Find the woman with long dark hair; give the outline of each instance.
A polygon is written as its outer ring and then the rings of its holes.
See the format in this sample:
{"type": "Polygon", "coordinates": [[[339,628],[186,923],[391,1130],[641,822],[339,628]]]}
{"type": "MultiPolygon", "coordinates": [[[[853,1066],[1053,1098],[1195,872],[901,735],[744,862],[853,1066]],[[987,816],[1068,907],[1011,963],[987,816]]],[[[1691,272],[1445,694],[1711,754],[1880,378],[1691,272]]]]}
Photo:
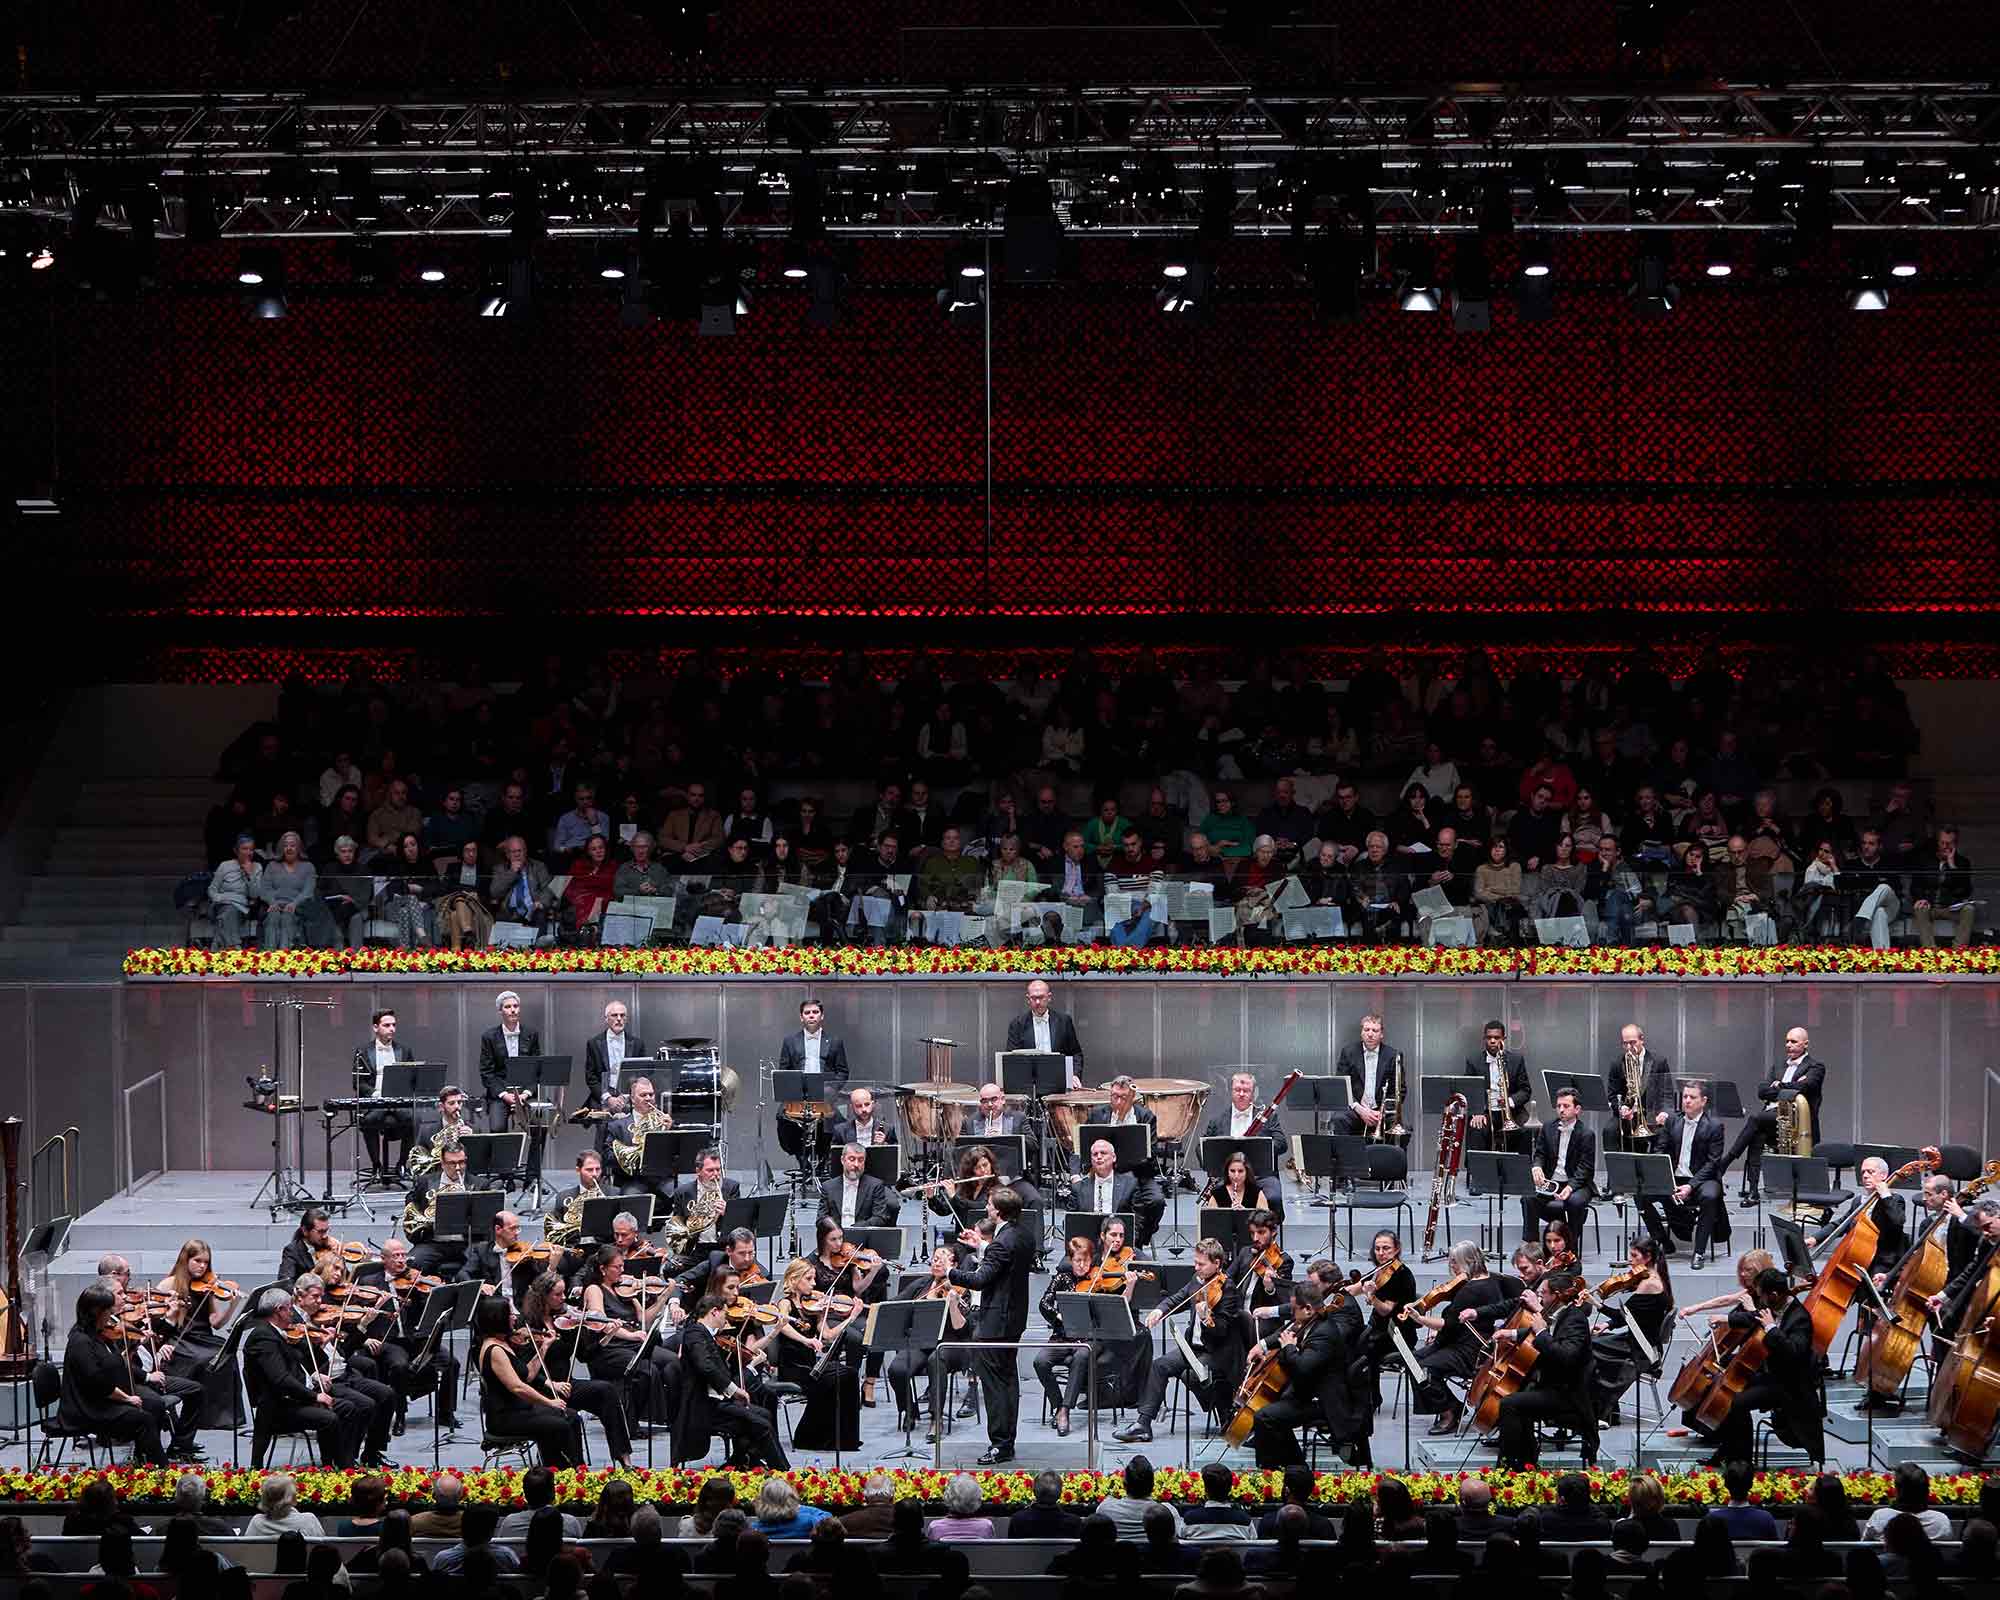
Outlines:
{"type": "Polygon", "coordinates": [[[1617,1425],[1619,1399],[1644,1373],[1657,1371],[1668,1340],[1674,1305],[1668,1258],[1659,1242],[1644,1236],[1634,1236],[1628,1251],[1628,1270],[1645,1274],[1639,1284],[1620,1302],[1613,1302],[1609,1322],[1601,1324],[1593,1340],[1595,1404],[1604,1426],[1617,1425]]]}

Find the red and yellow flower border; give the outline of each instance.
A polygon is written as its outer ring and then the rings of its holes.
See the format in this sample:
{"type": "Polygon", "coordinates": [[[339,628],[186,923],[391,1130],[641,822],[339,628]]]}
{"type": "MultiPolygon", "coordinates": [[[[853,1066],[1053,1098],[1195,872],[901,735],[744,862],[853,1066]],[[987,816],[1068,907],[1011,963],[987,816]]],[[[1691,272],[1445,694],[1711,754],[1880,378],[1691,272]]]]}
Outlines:
{"type": "MultiPolygon", "coordinates": [[[[122,1501],[148,1505],[168,1501],[185,1469],[119,1466],[101,1469],[0,1469],[0,1501],[26,1508],[69,1505],[94,1481],[108,1481],[122,1501]]],[[[575,1507],[594,1503],[607,1479],[618,1475],[631,1483],[638,1500],[670,1508],[691,1508],[713,1469],[636,1471],[568,1469],[556,1473],[558,1501],[575,1507]]],[[[784,1473],[807,1503],[836,1511],[861,1505],[869,1469],[838,1471],[814,1469],[784,1473]]],[[[1546,1471],[1479,1473],[1493,1487],[1497,1505],[1515,1511],[1554,1502],[1558,1473],[1546,1471]]],[[[321,1510],[346,1508],[358,1470],[307,1468],[292,1473],[301,1505],[321,1510]]],[[[1719,1473],[1700,1471],[1655,1474],[1670,1506],[1697,1508],[1726,1502],[1719,1473]]],[[[512,1508],[524,1504],[519,1468],[456,1471],[470,1499],[512,1508]]],[[[204,1473],[213,1502],[224,1509],[253,1507],[264,1471],[216,1467],[204,1473]]],[[[1032,1503],[1034,1471],[975,1471],[988,1506],[1003,1511],[1032,1503]]],[[[1758,1473],[1751,1499],[1780,1509],[1803,1502],[1815,1477],[1809,1472],[1758,1473]]],[[[1372,1495],[1379,1478],[1374,1472],[1318,1473],[1314,1498],[1335,1506],[1372,1495]]],[[[900,1498],[937,1506],[953,1473],[924,1469],[888,1470],[900,1498]]],[[[1120,1489],[1117,1473],[1073,1471],[1062,1474],[1064,1505],[1092,1505],[1120,1489]]],[[[1248,1508],[1276,1505],[1281,1501],[1281,1473],[1255,1470],[1235,1473],[1232,1498],[1248,1508]]],[[[1931,1477],[1931,1503],[1945,1508],[1977,1504],[1983,1475],[1967,1472],[1931,1477]]],[[[1884,1472],[1842,1473],[1849,1501],[1863,1508],[1889,1503],[1893,1497],[1893,1478],[1884,1472]]],[[[1192,1505],[1205,1498],[1201,1475],[1179,1468],[1158,1469],[1155,1498],[1192,1505]]],[[[1462,1477],[1450,1474],[1413,1474],[1402,1477],[1419,1505],[1455,1503],[1462,1477]]],[[[405,1468],[384,1473],[392,1501],[416,1503],[429,1500],[435,1475],[429,1469],[405,1468]]],[[[1630,1476],[1624,1470],[1595,1470],[1587,1474],[1596,1503],[1613,1507],[1626,1502],[1630,1476]]],[[[754,1498],[765,1472],[727,1472],[742,1502],[754,1498]]]]}
{"type": "Polygon", "coordinates": [[[1037,950],[932,947],[669,947],[581,949],[302,949],[277,951],[147,947],[127,952],[124,975],[134,979],[581,975],[627,978],[795,977],[804,979],[1034,975],[1316,978],[1583,978],[2000,977],[2000,947],[1877,950],[1853,946],[1459,949],[1414,946],[1180,947],[1125,948],[1090,946],[1037,950]]]}

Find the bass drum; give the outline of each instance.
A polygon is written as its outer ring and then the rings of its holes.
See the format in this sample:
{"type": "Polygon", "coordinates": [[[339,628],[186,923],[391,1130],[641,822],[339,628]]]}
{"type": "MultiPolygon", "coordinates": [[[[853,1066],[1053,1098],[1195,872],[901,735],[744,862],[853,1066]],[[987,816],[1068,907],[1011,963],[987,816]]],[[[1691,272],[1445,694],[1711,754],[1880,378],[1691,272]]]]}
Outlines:
{"type": "Polygon", "coordinates": [[[741,1079],[735,1070],[722,1065],[715,1040],[695,1037],[683,1037],[669,1040],[657,1049],[655,1060],[673,1071],[677,1083],[671,1095],[660,1097],[677,1124],[689,1121],[699,1123],[733,1109],[740,1094],[741,1079]]]}

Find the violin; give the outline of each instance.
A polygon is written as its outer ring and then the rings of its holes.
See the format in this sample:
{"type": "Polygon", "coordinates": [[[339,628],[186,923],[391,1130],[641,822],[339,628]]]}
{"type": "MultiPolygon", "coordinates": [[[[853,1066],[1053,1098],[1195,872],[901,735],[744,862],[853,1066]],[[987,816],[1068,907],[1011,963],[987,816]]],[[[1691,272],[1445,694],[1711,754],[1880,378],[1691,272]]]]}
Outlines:
{"type": "Polygon", "coordinates": [[[1077,1286],[1077,1293],[1123,1293],[1128,1279],[1154,1281],[1158,1275],[1152,1270],[1131,1266],[1136,1249],[1128,1245],[1107,1254],[1077,1286]]]}
{"type": "Polygon", "coordinates": [[[1246,1291],[1251,1283],[1267,1271],[1278,1271],[1283,1267],[1284,1255],[1277,1241],[1273,1240],[1250,1263],[1237,1287],[1240,1293],[1246,1291]]]}
{"type": "Polygon", "coordinates": [[[860,1273],[872,1271],[884,1264],[880,1252],[844,1242],[828,1260],[828,1264],[837,1270],[852,1268],[860,1273]]]}
{"type": "Polygon", "coordinates": [[[190,1280],[187,1293],[191,1296],[208,1296],[217,1302],[228,1303],[240,1292],[240,1286],[235,1280],[217,1279],[212,1271],[200,1279],[190,1280]]]}
{"type": "Polygon", "coordinates": [[[652,1298],[665,1295],[672,1286],[664,1277],[641,1275],[636,1277],[623,1277],[612,1287],[612,1291],[622,1300],[644,1303],[652,1298]]]}
{"type": "Polygon", "coordinates": [[[843,1320],[858,1313],[863,1302],[853,1297],[840,1295],[830,1295],[817,1291],[809,1291],[800,1295],[795,1309],[802,1315],[811,1318],[830,1315],[843,1320]]]}
{"type": "Polygon", "coordinates": [[[356,1241],[343,1242],[337,1239],[330,1239],[326,1249],[338,1255],[350,1268],[375,1262],[380,1258],[374,1251],[372,1245],[356,1241]]]}
{"type": "MultiPolygon", "coordinates": [[[[504,1260],[508,1266],[513,1267],[529,1261],[540,1263],[548,1262],[552,1257],[552,1248],[546,1243],[530,1245],[522,1240],[505,1247],[504,1260]]],[[[632,1254],[627,1254],[627,1260],[633,1259],[632,1254]]]]}
{"type": "Polygon", "coordinates": [[[413,1268],[406,1268],[403,1273],[386,1281],[392,1289],[402,1294],[431,1291],[443,1287],[443,1279],[439,1276],[419,1273],[413,1268]]]}
{"type": "Polygon", "coordinates": [[[739,1274],[739,1285],[745,1287],[771,1281],[758,1262],[753,1260],[752,1266],[746,1271],[739,1274]]]}
{"type": "Polygon", "coordinates": [[[753,1301],[747,1297],[738,1295],[729,1305],[726,1313],[730,1323],[740,1325],[748,1322],[763,1327],[775,1326],[781,1319],[781,1314],[775,1307],[753,1301]]]}
{"type": "Polygon", "coordinates": [[[1429,1312],[1434,1306],[1447,1299],[1468,1281],[1468,1275],[1460,1273],[1445,1279],[1431,1290],[1400,1308],[1397,1314],[1399,1319],[1406,1320],[1416,1315],[1429,1312]]]}
{"type": "Polygon", "coordinates": [[[378,1305],[395,1298],[390,1291],[371,1285],[359,1285],[348,1282],[326,1288],[326,1295],[329,1300],[340,1301],[363,1299],[378,1305]]]}
{"type": "Polygon", "coordinates": [[[1608,1296],[1622,1293],[1635,1288],[1645,1280],[1649,1273],[1649,1268],[1632,1268],[1612,1275],[1586,1291],[1586,1297],[1601,1301],[1608,1296]]]}

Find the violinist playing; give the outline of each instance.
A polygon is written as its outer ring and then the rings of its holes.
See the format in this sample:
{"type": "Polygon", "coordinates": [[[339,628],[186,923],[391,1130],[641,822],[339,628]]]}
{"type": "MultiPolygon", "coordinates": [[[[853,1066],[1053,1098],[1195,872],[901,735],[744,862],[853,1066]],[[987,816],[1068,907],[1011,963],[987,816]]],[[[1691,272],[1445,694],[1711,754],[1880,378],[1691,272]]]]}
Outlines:
{"type": "Polygon", "coordinates": [[[316,1273],[302,1274],[292,1285],[293,1306],[304,1331],[300,1343],[308,1382],[331,1395],[337,1406],[347,1402],[361,1413],[366,1442],[360,1465],[373,1469],[385,1465],[388,1440],[398,1412],[395,1390],[373,1378],[363,1376],[339,1353],[348,1325],[341,1311],[326,1304],[324,1281],[316,1273]]]}
{"type": "Polygon", "coordinates": [[[1498,1460],[1502,1467],[1518,1470],[1535,1467],[1539,1457],[1534,1422],[1547,1421],[1574,1429],[1580,1437],[1585,1469],[1596,1465],[1599,1435],[1596,1414],[1591,1401],[1594,1368],[1588,1303],[1582,1298],[1583,1279],[1571,1270],[1548,1273],[1539,1290],[1526,1291],[1521,1300],[1532,1316],[1529,1329],[1501,1328],[1494,1333],[1495,1346],[1517,1341],[1532,1341],[1538,1356],[1521,1389],[1500,1399],[1498,1460]]]}
{"type": "Polygon", "coordinates": [[[1369,1316],[1363,1351],[1369,1381],[1375,1390],[1372,1405],[1380,1409],[1379,1380],[1381,1368],[1392,1352],[1389,1330],[1402,1306],[1417,1298],[1415,1277],[1401,1257],[1401,1241],[1392,1230],[1379,1230],[1371,1240],[1372,1288],[1367,1297],[1369,1316]]]}
{"type": "MultiPolygon", "coordinates": [[[[165,1395],[150,1389],[128,1357],[138,1334],[118,1317],[118,1294],[109,1280],[100,1279],[83,1288],[76,1302],[76,1318],[67,1340],[61,1372],[60,1418],[67,1425],[109,1441],[131,1442],[135,1459],[150,1465],[165,1466],[170,1458],[163,1437],[168,1427],[170,1406],[165,1395]]],[[[174,1430],[174,1450],[179,1459],[188,1459],[199,1409],[188,1404],[174,1430]]]]}
{"type": "MultiPolygon", "coordinates": [[[[1149,1270],[1135,1266],[1135,1249],[1128,1243],[1125,1220],[1115,1216],[1106,1219],[1100,1230],[1094,1273],[1077,1287],[1080,1293],[1121,1294],[1130,1304],[1138,1279],[1153,1277],[1149,1270]]],[[[1135,1327],[1133,1339],[1100,1348],[1098,1394],[1100,1405],[1129,1404],[1141,1391],[1151,1359],[1152,1340],[1145,1330],[1135,1327]]]]}
{"type": "MultiPolygon", "coordinates": [[[[898,1406],[898,1426],[908,1433],[915,1430],[918,1415],[914,1391],[914,1379],[919,1370],[928,1370],[932,1376],[930,1442],[935,1442],[941,1426],[939,1408],[943,1399],[945,1374],[970,1370],[972,1353],[953,1346],[969,1337],[971,1321],[968,1311],[969,1292],[949,1283],[949,1274],[958,1261],[957,1251],[942,1245],[931,1252],[928,1278],[915,1279],[898,1293],[898,1299],[917,1300],[943,1299],[946,1304],[941,1340],[934,1352],[900,1350],[888,1367],[888,1382],[898,1406]]],[[[977,1385],[968,1381],[959,1414],[969,1418],[977,1415],[977,1385]]]]}
{"type": "Polygon", "coordinates": [[[1812,1461],[1823,1462],[1825,1400],[1811,1317],[1801,1300],[1794,1297],[1790,1280],[1782,1270],[1772,1266],[1759,1273],[1751,1290],[1753,1309],[1732,1311],[1730,1325],[1740,1328],[1755,1326],[1763,1328],[1764,1355],[1762,1368],[1738,1394],[1716,1436],[1717,1450],[1709,1465],[1752,1460],[1754,1412],[1770,1411],[1774,1434],[1783,1442],[1805,1451],[1812,1461]]]}
{"type": "Polygon", "coordinates": [[[1150,1331],[1185,1307],[1188,1343],[1207,1370],[1207,1379],[1197,1379],[1180,1347],[1172,1347],[1154,1362],[1138,1405],[1135,1423],[1113,1435],[1120,1442],[1152,1441],[1152,1424],[1166,1404],[1170,1381],[1178,1377],[1194,1393],[1204,1412],[1216,1410],[1234,1393],[1245,1363],[1240,1299],[1227,1272],[1224,1247],[1215,1239],[1203,1239],[1194,1246],[1194,1277],[1187,1291],[1147,1313],[1142,1325],[1150,1331]]]}
{"type": "Polygon", "coordinates": [[[1295,1265],[1292,1257],[1277,1245],[1278,1220],[1270,1211],[1259,1209],[1248,1217],[1249,1243],[1239,1247],[1229,1267],[1229,1277],[1243,1302],[1248,1342],[1255,1342],[1283,1321],[1291,1302],[1291,1288],[1295,1265]]]}
{"type": "Polygon", "coordinates": [[[749,1228],[737,1228],[731,1232],[718,1248],[707,1251],[685,1266],[673,1281],[668,1294],[668,1316],[676,1327],[687,1319],[687,1310],[719,1280],[715,1275],[724,1270],[735,1273],[740,1286],[770,1282],[756,1260],[756,1237],[749,1228]]]}
{"type": "Polygon", "coordinates": [[[170,1333],[171,1355],[162,1362],[169,1375],[202,1384],[201,1427],[233,1430],[238,1424],[239,1401],[236,1376],[229,1363],[212,1361],[224,1346],[224,1330],[239,1307],[236,1283],[214,1277],[212,1250],[205,1240],[189,1237],[180,1248],[174,1266],[155,1288],[169,1297],[175,1308],[170,1333]]]}
{"type": "Polygon", "coordinates": [[[1336,1445],[1349,1460],[1364,1465],[1372,1460],[1367,1441],[1373,1417],[1351,1367],[1351,1352],[1337,1320],[1325,1314],[1325,1297],[1317,1284],[1304,1280],[1293,1286],[1288,1323],[1265,1337],[1252,1352],[1249,1370],[1254,1373],[1264,1361],[1276,1361],[1288,1378],[1286,1390],[1258,1411],[1250,1436],[1259,1468],[1283,1468],[1304,1462],[1297,1431],[1302,1422],[1323,1419],[1336,1445]]]}
{"type": "MultiPolygon", "coordinates": [[[[537,1274],[517,1304],[516,1348],[521,1348],[523,1331],[536,1335],[531,1345],[550,1384],[565,1386],[558,1391],[574,1412],[596,1415],[601,1423],[610,1459],[626,1470],[632,1470],[631,1441],[620,1385],[576,1374],[575,1354],[582,1335],[582,1317],[568,1308],[565,1280],[551,1270],[537,1274]]],[[[482,1296],[481,1307],[498,1300],[498,1296],[482,1296]]]]}
{"type": "Polygon", "coordinates": [[[177,1410],[170,1449],[173,1459],[199,1463],[206,1454],[193,1435],[202,1424],[204,1385],[192,1378],[171,1376],[165,1371],[175,1352],[169,1340],[178,1317],[167,1313],[185,1310],[156,1290],[149,1293],[130,1290],[130,1262],[118,1254],[107,1254],[98,1261],[98,1277],[112,1288],[117,1302],[115,1310],[127,1327],[137,1326],[146,1336],[123,1344],[131,1359],[131,1374],[145,1386],[140,1392],[162,1397],[177,1410]]]}
{"type": "Polygon", "coordinates": [[[682,1371],[675,1340],[651,1329],[651,1323],[665,1317],[666,1285],[651,1290],[646,1279],[628,1283],[622,1254],[615,1245],[605,1244],[596,1248],[583,1269],[581,1301],[587,1324],[582,1340],[584,1365],[593,1379],[630,1388],[632,1416],[642,1425],[671,1426],[678,1414],[682,1371]]]}
{"type": "Polygon", "coordinates": [[[1594,1406],[1602,1426],[1616,1426],[1619,1420],[1618,1401],[1643,1372],[1657,1372],[1671,1336],[1670,1325],[1674,1307],[1669,1264],[1663,1247],[1651,1238],[1634,1236],[1627,1253],[1628,1272],[1642,1274],[1623,1304],[1630,1323],[1621,1316],[1594,1330],[1595,1387],[1594,1406]],[[1634,1327],[1654,1353],[1649,1356],[1633,1337],[1634,1327]]]}
{"type": "MultiPolygon", "coordinates": [[[[426,1341],[417,1337],[427,1290],[412,1266],[410,1248],[405,1240],[391,1238],[383,1244],[380,1260],[356,1271],[349,1302],[376,1295],[381,1314],[358,1325],[357,1335],[344,1346],[351,1368],[362,1376],[380,1379],[392,1388],[399,1399],[394,1433],[402,1434],[409,1399],[434,1392],[438,1430],[447,1435],[455,1431],[460,1365],[444,1339],[434,1340],[431,1354],[419,1368],[417,1359],[426,1341]]],[[[331,1296],[346,1275],[343,1258],[323,1252],[319,1269],[331,1296]]]]}
{"type": "Polygon", "coordinates": [[[528,1284],[561,1253],[545,1245],[526,1246],[520,1238],[521,1219],[517,1213],[503,1210],[495,1215],[489,1239],[473,1244],[453,1281],[462,1283],[478,1281],[497,1294],[502,1284],[507,1283],[509,1296],[517,1306],[528,1284]]]}
{"type": "MultiPolygon", "coordinates": [[[[816,1250],[811,1259],[817,1292],[871,1304],[887,1297],[888,1281],[881,1256],[849,1244],[839,1221],[823,1215],[816,1224],[816,1250]]],[[[859,1372],[865,1363],[867,1371],[862,1403],[871,1408],[875,1403],[875,1386],[885,1358],[881,1352],[865,1353],[858,1317],[842,1320],[842,1361],[859,1372]]]]}
{"type": "Polygon", "coordinates": [[[1462,1403],[1449,1388],[1447,1379],[1470,1380],[1480,1364],[1484,1346],[1463,1315],[1468,1309],[1478,1313],[1506,1298],[1505,1283],[1489,1274],[1483,1252],[1474,1242],[1462,1241],[1454,1245],[1446,1256],[1452,1290],[1434,1310],[1418,1311],[1414,1301],[1397,1313],[1405,1329],[1412,1324],[1433,1331],[1434,1339],[1417,1352],[1417,1362],[1426,1375],[1412,1399],[1412,1414],[1435,1416],[1429,1435],[1438,1438],[1456,1432],[1462,1415],[1462,1403]]]}
{"type": "Polygon", "coordinates": [[[1544,1272],[1581,1270],[1576,1234],[1562,1220],[1551,1220],[1544,1225],[1540,1238],[1544,1272]]]}
{"type": "Polygon", "coordinates": [[[305,1325],[298,1322],[293,1294],[275,1287],[254,1298],[245,1311],[254,1323],[242,1343],[243,1372],[254,1420],[251,1468],[262,1470],[271,1437],[278,1432],[303,1432],[316,1437],[320,1462],[327,1467],[353,1468],[369,1421],[366,1409],[347,1396],[336,1396],[324,1374],[308,1364],[305,1325]]]}
{"type": "MultiPolygon", "coordinates": [[[[1049,1347],[1037,1352],[1032,1366],[1042,1384],[1051,1410],[1054,1429],[1059,1437],[1067,1437],[1070,1430],[1070,1413],[1087,1386],[1086,1343],[1049,1347]]],[[[1096,1259],[1096,1243],[1087,1235],[1079,1234],[1068,1239],[1065,1261],[1053,1271],[1049,1288],[1040,1301],[1040,1308],[1054,1338],[1066,1337],[1060,1318],[1057,1296],[1063,1293],[1086,1292],[1082,1286],[1090,1280],[1096,1259]]]]}
{"type": "MultiPolygon", "coordinates": [[[[858,1273],[848,1270],[839,1224],[824,1216],[819,1223],[819,1253],[793,1262],[785,1271],[776,1305],[782,1316],[777,1347],[781,1379],[801,1385],[808,1399],[794,1430],[792,1442],[798,1448],[831,1449],[860,1449],[861,1320],[866,1309],[861,1295],[852,1288],[858,1273]]],[[[867,1276],[870,1283],[882,1272],[879,1261],[867,1276]]]]}
{"type": "Polygon", "coordinates": [[[482,1296],[474,1311],[473,1336],[486,1426],[494,1431],[535,1441],[543,1467],[558,1469],[584,1464],[580,1418],[571,1410],[568,1385],[548,1378],[541,1355],[553,1336],[515,1329],[512,1308],[498,1297],[482,1296]]]}

